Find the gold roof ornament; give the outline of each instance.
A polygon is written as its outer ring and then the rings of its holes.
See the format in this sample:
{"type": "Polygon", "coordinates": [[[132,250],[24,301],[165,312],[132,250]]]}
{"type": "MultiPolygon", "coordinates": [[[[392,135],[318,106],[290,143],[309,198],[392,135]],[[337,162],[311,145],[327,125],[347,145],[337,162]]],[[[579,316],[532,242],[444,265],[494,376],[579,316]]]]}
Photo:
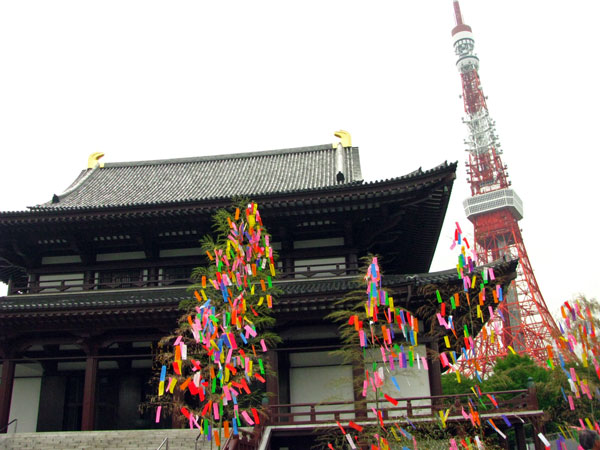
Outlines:
{"type": "Polygon", "coordinates": [[[95,152],[90,155],[90,157],[89,155],[87,169],[92,169],[97,165],[95,164],[99,164],[100,168],[104,167],[104,163],[103,162],[99,162],[100,158],[104,157],[104,153],[100,152],[95,152]]]}
{"type": "MultiPolygon", "coordinates": [[[[339,130],[334,133],[335,136],[341,139],[341,143],[344,148],[352,147],[351,137],[350,133],[344,130],[339,130]]],[[[337,144],[333,144],[333,147],[337,147],[337,144]]]]}

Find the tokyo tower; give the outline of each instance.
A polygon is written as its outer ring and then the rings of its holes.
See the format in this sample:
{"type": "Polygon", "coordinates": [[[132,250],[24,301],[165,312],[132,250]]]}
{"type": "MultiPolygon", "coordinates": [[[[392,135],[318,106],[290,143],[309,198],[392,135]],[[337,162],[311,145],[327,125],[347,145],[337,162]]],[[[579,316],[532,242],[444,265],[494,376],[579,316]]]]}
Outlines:
{"type": "Polygon", "coordinates": [[[475,252],[477,265],[487,264],[499,258],[519,259],[516,281],[513,282],[500,305],[498,318],[488,324],[486,328],[498,335],[501,339],[478,339],[475,346],[474,365],[481,373],[489,373],[497,357],[507,355],[509,345],[520,355],[527,354],[543,366],[553,362],[552,346],[560,334],[542,296],[531,266],[518,223],[523,216],[522,201],[511,187],[506,166],[502,163],[500,145],[495,129],[495,123],[490,117],[478,72],[479,60],[474,51],[474,41],[471,27],[463,23],[458,0],[453,0],[456,24],[452,31],[454,49],[458,59],[456,64],[461,76],[465,112],[467,116],[463,121],[468,127],[469,135],[466,141],[468,154],[467,173],[472,195],[463,202],[467,217],[474,225],[475,252]]]}

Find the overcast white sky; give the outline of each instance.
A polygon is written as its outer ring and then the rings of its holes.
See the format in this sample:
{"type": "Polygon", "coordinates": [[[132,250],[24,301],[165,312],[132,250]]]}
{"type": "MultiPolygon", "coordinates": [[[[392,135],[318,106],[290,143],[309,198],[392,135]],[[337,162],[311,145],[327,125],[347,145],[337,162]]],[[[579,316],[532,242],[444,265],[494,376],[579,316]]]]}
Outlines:
{"type": "MultiPolygon", "coordinates": [[[[399,176],[421,167],[426,170],[446,160],[461,162],[433,270],[453,267],[455,254],[448,249],[455,221],[472,230],[462,210],[462,201],[469,193],[464,166],[466,128],[462,123],[461,87],[449,33],[454,25],[452,0],[378,1],[325,0],[283,1],[0,1],[0,142],[2,165],[0,210],[22,210],[63,191],[86,165],[89,153],[103,151],[107,162],[196,156],[322,144],[337,140],[332,133],[341,128],[348,130],[361,151],[363,175],[367,181],[399,176]]],[[[491,115],[495,120],[514,188],[524,201],[525,217],[521,222],[526,247],[547,304],[554,314],[561,302],[580,292],[599,299],[597,193],[600,65],[598,59],[600,4],[588,1],[461,0],[463,17],[472,26],[481,63],[480,74],[491,115]]]]}

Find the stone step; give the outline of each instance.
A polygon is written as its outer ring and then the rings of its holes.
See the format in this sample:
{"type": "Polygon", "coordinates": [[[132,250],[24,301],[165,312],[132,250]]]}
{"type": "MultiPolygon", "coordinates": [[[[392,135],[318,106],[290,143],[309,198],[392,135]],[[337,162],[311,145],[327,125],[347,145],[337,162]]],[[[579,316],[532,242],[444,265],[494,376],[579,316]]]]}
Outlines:
{"type": "MultiPolygon", "coordinates": [[[[0,434],[0,449],[5,450],[29,449],[42,450],[99,450],[103,449],[110,450],[156,450],[167,436],[168,437],[169,450],[187,450],[194,449],[195,441],[198,434],[198,430],[163,430],[130,430],[108,431],[65,432],[22,433],[0,434]]],[[[199,438],[198,443],[198,450],[211,450],[211,443],[199,438]]]]}

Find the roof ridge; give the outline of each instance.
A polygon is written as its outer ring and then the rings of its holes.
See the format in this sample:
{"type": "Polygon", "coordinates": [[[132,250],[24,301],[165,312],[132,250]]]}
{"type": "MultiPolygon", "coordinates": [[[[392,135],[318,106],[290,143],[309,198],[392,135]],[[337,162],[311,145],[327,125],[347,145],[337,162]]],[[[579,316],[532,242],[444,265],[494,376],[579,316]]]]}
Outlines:
{"type": "Polygon", "coordinates": [[[260,157],[298,153],[303,153],[326,150],[336,150],[331,144],[323,144],[319,145],[290,148],[250,152],[244,152],[227,154],[177,158],[162,159],[118,162],[105,163],[103,168],[114,168],[140,166],[160,165],[171,164],[181,164],[206,161],[212,161],[260,157]]]}

